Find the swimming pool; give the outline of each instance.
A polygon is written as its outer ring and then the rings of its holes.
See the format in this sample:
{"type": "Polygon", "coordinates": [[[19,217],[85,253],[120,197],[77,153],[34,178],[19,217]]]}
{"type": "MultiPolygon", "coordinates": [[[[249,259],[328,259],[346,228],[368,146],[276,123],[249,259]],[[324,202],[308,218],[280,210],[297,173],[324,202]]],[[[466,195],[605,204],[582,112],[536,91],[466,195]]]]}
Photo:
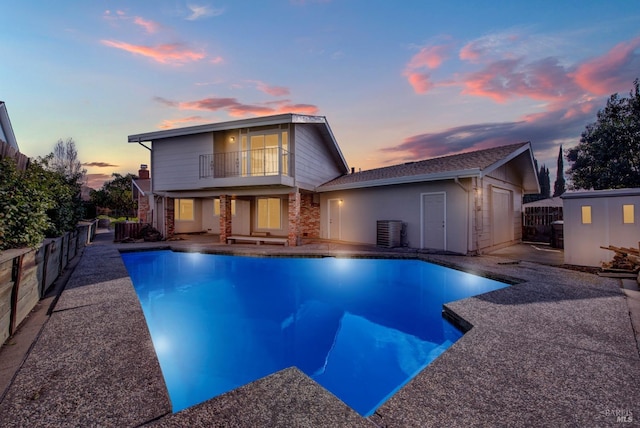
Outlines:
{"type": "Polygon", "coordinates": [[[463,335],[441,316],[443,303],[502,288],[508,284],[417,260],[334,258],[268,258],[162,251],[122,253],[122,257],[138,294],[170,396],[174,413],[288,367],[296,366],[363,416],[367,416],[463,335]]]}

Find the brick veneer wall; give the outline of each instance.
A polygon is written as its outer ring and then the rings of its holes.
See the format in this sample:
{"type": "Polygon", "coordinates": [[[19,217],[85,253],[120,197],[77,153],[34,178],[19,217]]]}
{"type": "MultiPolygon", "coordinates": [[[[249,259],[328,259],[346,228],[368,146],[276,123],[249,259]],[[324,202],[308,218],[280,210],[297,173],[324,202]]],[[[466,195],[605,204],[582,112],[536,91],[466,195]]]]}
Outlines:
{"type": "Polygon", "coordinates": [[[138,221],[141,223],[149,223],[150,221],[149,215],[150,211],[149,196],[144,195],[140,192],[138,196],[138,221]]]}
{"type": "Polygon", "coordinates": [[[298,245],[299,238],[301,237],[300,233],[301,227],[300,215],[301,207],[301,196],[299,192],[291,192],[288,196],[288,242],[289,246],[294,246],[298,245]]]}
{"type": "Polygon", "coordinates": [[[165,224],[167,235],[165,238],[170,238],[174,236],[175,226],[175,199],[173,198],[167,197],[165,201],[166,202],[165,211],[165,224]]]}
{"type": "Polygon", "coordinates": [[[231,208],[232,204],[231,200],[231,196],[227,195],[220,195],[220,243],[226,243],[228,237],[232,235],[232,210],[231,208]]]}
{"type": "Polygon", "coordinates": [[[307,238],[320,238],[320,202],[314,202],[314,194],[306,193],[301,195],[301,207],[300,211],[301,227],[301,236],[307,238]]]}

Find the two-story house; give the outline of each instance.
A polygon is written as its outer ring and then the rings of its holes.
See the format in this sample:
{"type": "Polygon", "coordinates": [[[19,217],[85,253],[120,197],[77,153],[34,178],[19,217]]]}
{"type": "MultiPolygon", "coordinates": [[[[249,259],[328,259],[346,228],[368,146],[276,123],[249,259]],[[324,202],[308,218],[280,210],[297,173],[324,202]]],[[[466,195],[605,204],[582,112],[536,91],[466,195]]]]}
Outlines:
{"type": "Polygon", "coordinates": [[[315,190],[319,185],[348,172],[348,167],[326,119],[322,117],[293,114],[278,115],[132,135],[127,139],[131,144],[150,142],[151,162],[151,184],[153,219],[154,226],[167,237],[177,233],[208,232],[220,235],[221,242],[225,242],[232,236],[264,235],[275,238],[285,238],[288,245],[296,245],[303,236],[318,237],[319,200],[315,190]]]}
{"type": "Polygon", "coordinates": [[[468,254],[477,254],[518,242],[521,238],[522,194],[540,192],[530,143],[520,143],[359,172],[350,171],[325,117],[290,114],[271,116],[131,135],[127,141],[141,144],[151,151],[151,201],[149,209],[153,225],[167,238],[177,233],[206,232],[219,235],[221,242],[232,242],[242,238],[297,245],[305,238],[318,238],[370,244],[379,243],[381,226],[402,226],[392,228],[399,233],[396,245],[468,254]]]}

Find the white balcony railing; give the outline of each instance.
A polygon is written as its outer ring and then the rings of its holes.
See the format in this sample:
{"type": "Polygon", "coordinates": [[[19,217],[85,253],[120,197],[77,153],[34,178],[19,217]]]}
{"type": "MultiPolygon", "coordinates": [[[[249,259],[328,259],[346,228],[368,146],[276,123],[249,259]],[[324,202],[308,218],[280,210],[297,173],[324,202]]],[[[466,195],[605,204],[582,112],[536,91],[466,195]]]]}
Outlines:
{"type": "Polygon", "coordinates": [[[289,176],[291,170],[290,166],[291,158],[290,154],[287,150],[277,147],[243,151],[200,155],[199,162],[199,178],[253,177],[260,176],[282,175],[289,176]]]}

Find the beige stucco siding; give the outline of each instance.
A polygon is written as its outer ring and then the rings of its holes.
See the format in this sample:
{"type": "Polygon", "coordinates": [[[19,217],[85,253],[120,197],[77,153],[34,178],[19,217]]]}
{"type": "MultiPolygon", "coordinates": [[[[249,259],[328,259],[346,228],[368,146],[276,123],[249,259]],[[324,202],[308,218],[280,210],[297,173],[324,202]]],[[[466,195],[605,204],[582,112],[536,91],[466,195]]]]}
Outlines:
{"type": "Polygon", "coordinates": [[[199,155],[213,153],[213,138],[211,133],[207,133],[159,140],[153,142],[151,157],[151,166],[153,173],[153,192],[184,190],[199,188],[199,155]]]}
{"type": "MultiPolygon", "coordinates": [[[[422,224],[421,215],[422,194],[441,192],[446,193],[446,250],[466,254],[469,246],[469,208],[470,194],[452,180],[442,182],[394,185],[321,193],[321,237],[325,238],[329,237],[328,210],[330,199],[341,200],[340,209],[340,240],[354,242],[376,244],[377,220],[399,220],[406,223],[406,244],[413,248],[420,248],[422,224]]],[[[470,180],[464,180],[463,185],[470,189],[470,180]]]]}

